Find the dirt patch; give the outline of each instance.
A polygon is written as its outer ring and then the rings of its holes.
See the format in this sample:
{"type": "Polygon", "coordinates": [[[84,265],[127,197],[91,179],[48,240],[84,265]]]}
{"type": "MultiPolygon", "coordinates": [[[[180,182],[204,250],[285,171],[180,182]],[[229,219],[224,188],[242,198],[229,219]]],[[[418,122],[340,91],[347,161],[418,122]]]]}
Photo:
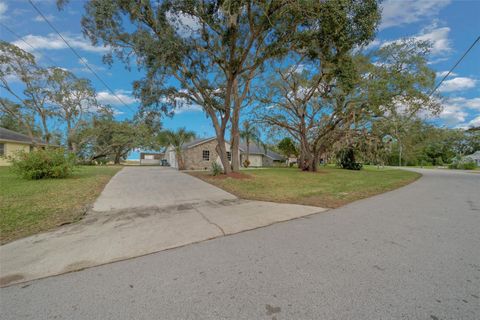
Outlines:
{"type": "Polygon", "coordinates": [[[191,175],[204,180],[210,180],[208,179],[217,180],[223,180],[229,178],[235,179],[239,180],[254,179],[254,177],[250,175],[240,172],[234,172],[227,174],[222,174],[215,176],[214,176],[210,174],[191,172],[187,173],[191,175]]]}
{"type": "Polygon", "coordinates": [[[17,282],[23,280],[25,277],[21,274],[15,274],[6,276],[0,278],[0,287],[7,285],[13,282],[17,282]]]}
{"type": "Polygon", "coordinates": [[[89,267],[96,265],[96,263],[92,261],[84,260],[67,265],[63,270],[63,272],[81,271],[82,270],[89,267]]]}

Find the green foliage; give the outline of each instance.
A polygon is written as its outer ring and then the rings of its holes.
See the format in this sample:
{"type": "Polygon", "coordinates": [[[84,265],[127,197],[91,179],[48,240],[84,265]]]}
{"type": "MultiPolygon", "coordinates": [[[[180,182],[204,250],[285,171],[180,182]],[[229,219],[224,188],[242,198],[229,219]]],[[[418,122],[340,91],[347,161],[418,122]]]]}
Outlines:
{"type": "Polygon", "coordinates": [[[278,149],[284,156],[289,157],[292,155],[298,156],[298,151],[293,141],[290,137],[285,137],[277,144],[278,149]]]}
{"type": "Polygon", "coordinates": [[[63,149],[57,148],[59,149],[44,149],[34,150],[31,152],[20,152],[11,158],[12,168],[16,174],[26,179],[36,180],[50,178],[65,178],[72,174],[75,168],[75,155],[71,153],[65,153],[63,149]]]}
{"type": "Polygon", "coordinates": [[[344,169],[353,170],[361,170],[361,169],[363,165],[360,163],[355,162],[355,153],[354,149],[350,147],[351,148],[345,148],[341,150],[337,153],[337,165],[342,168],[344,169]]]}
{"type": "Polygon", "coordinates": [[[169,146],[173,147],[175,151],[178,168],[181,170],[185,169],[185,164],[183,158],[183,148],[182,148],[185,143],[190,141],[194,139],[196,135],[194,131],[188,131],[185,127],[181,127],[175,131],[171,130],[166,130],[161,132],[159,136],[160,144],[168,147],[169,146]]]}
{"type": "Polygon", "coordinates": [[[449,165],[449,169],[455,169],[468,170],[472,170],[476,168],[476,163],[471,159],[467,159],[469,158],[463,159],[455,158],[453,162],[449,165]]]}
{"type": "Polygon", "coordinates": [[[223,171],[223,170],[222,166],[215,161],[211,163],[211,174],[214,176],[220,175],[223,171]]]}

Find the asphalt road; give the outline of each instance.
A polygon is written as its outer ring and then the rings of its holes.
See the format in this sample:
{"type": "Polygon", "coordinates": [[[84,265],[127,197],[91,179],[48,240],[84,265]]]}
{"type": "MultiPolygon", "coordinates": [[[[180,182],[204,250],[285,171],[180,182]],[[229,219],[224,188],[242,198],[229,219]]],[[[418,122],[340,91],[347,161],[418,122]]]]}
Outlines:
{"type": "Polygon", "coordinates": [[[480,174],[448,171],[423,170],[424,177],[409,186],[334,210],[295,220],[125,261],[0,289],[0,319],[288,319],[426,319],[430,320],[457,319],[480,319],[480,174]]]}

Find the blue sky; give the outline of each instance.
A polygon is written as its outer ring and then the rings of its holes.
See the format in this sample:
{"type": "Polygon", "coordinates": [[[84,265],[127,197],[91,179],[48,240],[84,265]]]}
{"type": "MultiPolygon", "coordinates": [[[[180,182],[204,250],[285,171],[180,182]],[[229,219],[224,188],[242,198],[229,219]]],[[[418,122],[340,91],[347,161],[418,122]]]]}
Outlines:
{"type": "MultiPolygon", "coordinates": [[[[138,107],[138,102],[131,95],[131,82],[142,77],[136,69],[126,70],[122,64],[117,62],[110,68],[102,63],[102,54],[106,52],[105,48],[92,46],[89,41],[82,36],[80,24],[84,1],[74,0],[62,11],[58,12],[54,0],[33,0],[39,8],[78,52],[101,76],[130,107],[123,106],[107,90],[85,67],[33,9],[26,0],[0,0],[0,22],[7,25],[34,48],[28,46],[0,25],[0,39],[16,44],[27,51],[34,53],[41,65],[48,66],[53,64],[69,69],[78,76],[90,79],[98,91],[98,101],[112,105],[117,109],[119,118],[129,118],[138,107]]],[[[434,46],[430,59],[430,67],[439,73],[438,82],[443,73],[449,69],[480,33],[480,0],[387,0],[382,3],[383,16],[377,37],[371,45],[373,47],[404,37],[415,37],[432,42],[434,46]]],[[[431,120],[439,125],[451,127],[465,127],[473,125],[480,125],[480,42],[439,89],[445,98],[443,112],[438,118],[431,120]]],[[[172,118],[163,121],[165,127],[170,128],[185,127],[196,132],[200,136],[209,136],[214,134],[210,121],[199,108],[182,109],[172,118]]]]}

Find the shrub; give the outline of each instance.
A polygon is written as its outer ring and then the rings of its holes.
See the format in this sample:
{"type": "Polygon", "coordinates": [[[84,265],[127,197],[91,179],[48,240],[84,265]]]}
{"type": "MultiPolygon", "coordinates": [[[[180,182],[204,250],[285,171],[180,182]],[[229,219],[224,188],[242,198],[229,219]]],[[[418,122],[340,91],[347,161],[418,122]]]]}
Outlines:
{"type": "Polygon", "coordinates": [[[354,149],[352,148],[347,148],[340,150],[337,154],[337,165],[344,169],[353,170],[361,170],[361,169],[363,165],[360,163],[355,162],[355,158],[354,149]]]}
{"type": "Polygon", "coordinates": [[[212,162],[211,167],[211,171],[213,176],[216,176],[222,173],[223,171],[223,169],[221,165],[216,162],[212,162]]]}
{"type": "Polygon", "coordinates": [[[468,170],[472,170],[476,168],[476,163],[473,161],[466,161],[464,162],[463,162],[459,165],[460,169],[468,170]]]}
{"type": "Polygon", "coordinates": [[[420,162],[420,166],[424,167],[425,166],[429,166],[433,165],[429,162],[425,160],[421,160],[420,162]]]}
{"type": "Polygon", "coordinates": [[[448,165],[449,169],[455,169],[468,170],[472,170],[476,168],[476,164],[473,160],[469,159],[459,159],[457,158],[453,160],[452,164],[448,165]]]}
{"type": "Polygon", "coordinates": [[[434,160],[435,164],[435,165],[442,166],[444,165],[443,159],[440,157],[438,157],[434,160]]]}
{"type": "Polygon", "coordinates": [[[75,168],[75,155],[70,153],[66,154],[63,149],[49,149],[43,150],[35,150],[31,152],[18,152],[15,157],[10,158],[14,172],[25,179],[31,179],[35,180],[47,178],[65,178],[72,174],[75,168]]]}
{"type": "Polygon", "coordinates": [[[250,164],[250,162],[247,158],[245,161],[244,159],[243,166],[246,168],[248,168],[250,164]]]}

